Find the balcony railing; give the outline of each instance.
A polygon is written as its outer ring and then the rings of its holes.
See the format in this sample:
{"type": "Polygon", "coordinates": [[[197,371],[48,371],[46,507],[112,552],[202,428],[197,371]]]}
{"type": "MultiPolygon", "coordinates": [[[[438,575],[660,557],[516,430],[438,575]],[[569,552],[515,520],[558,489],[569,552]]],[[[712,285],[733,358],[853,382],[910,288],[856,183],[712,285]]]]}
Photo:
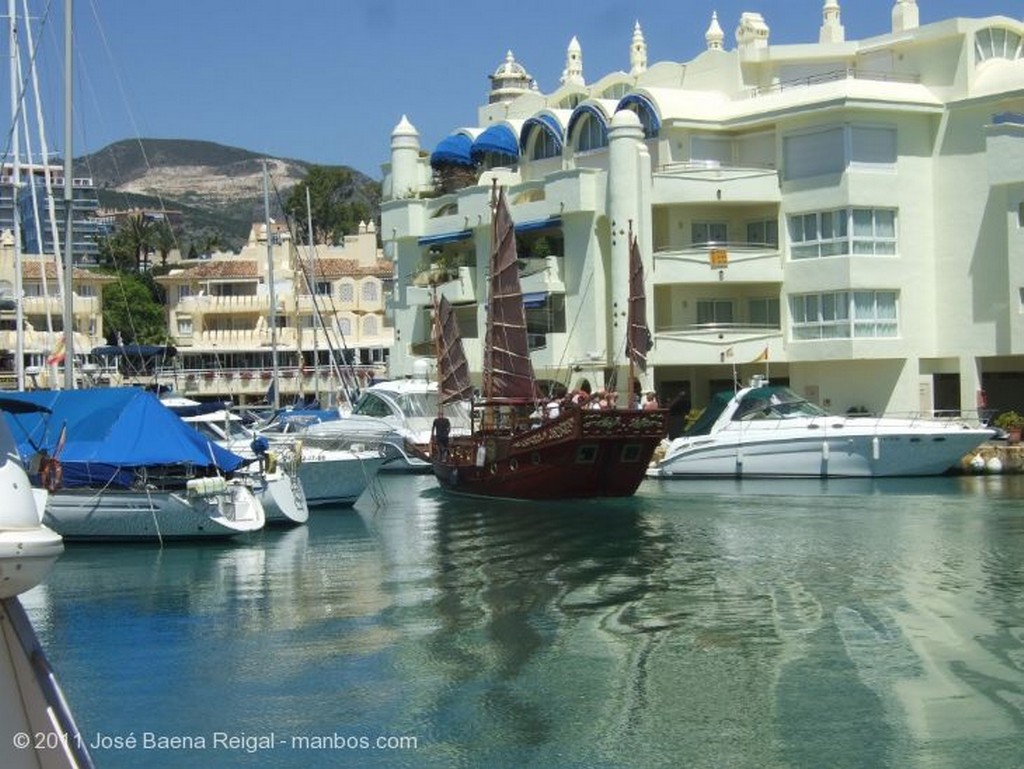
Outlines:
{"type": "Polygon", "coordinates": [[[916,84],[921,82],[920,76],[890,72],[875,72],[850,68],[845,68],[769,85],[753,88],[749,92],[750,97],[755,97],[774,93],[778,93],[795,88],[804,88],[814,85],[850,79],[916,84]]]}

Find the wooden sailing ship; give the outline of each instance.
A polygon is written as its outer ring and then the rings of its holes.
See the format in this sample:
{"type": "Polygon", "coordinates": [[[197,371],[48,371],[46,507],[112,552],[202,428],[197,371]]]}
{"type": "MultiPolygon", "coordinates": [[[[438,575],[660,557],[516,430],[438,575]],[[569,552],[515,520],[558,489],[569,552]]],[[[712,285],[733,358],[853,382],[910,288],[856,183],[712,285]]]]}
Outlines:
{"type": "MultiPolygon", "coordinates": [[[[518,271],[514,228],[503,189],[498,192],[494,210],[490,278],[481,396],[475,399],[453,308],[443,296],[434,311],[441,403],[472,399],[474,420],[468,435],[452,435],[443,415],[436,420],[429,453],[434,474],[445,490],[472,495],[532,500],[631,496],[643,478],[656,447],[667,433],[667,412],[614,407],[597,410],[566,397],[555,404],[539,392],[529,354],[525,313],[518,271]]],[[[636,242],[630,238],[630,294],[626,349],[630,364],[628,404],[632,403],[633,366],[644,368],[651,340],[646,321],[642,263],[636,242]]]]}

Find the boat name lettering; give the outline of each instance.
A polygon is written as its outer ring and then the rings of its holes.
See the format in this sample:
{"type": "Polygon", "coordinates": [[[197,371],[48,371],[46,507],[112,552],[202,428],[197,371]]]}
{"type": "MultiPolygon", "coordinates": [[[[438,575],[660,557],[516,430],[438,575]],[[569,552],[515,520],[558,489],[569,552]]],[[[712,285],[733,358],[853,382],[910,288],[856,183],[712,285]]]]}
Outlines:
{"type": "Polygon", "coordinates": [[[572,420],[566,420],[555,424],[545,429],[534,432],[516,440],[512,445],[512,448],[517,450],[534,446],[545,442],[559,440],[572,435],[574,428],[572,420]]]}

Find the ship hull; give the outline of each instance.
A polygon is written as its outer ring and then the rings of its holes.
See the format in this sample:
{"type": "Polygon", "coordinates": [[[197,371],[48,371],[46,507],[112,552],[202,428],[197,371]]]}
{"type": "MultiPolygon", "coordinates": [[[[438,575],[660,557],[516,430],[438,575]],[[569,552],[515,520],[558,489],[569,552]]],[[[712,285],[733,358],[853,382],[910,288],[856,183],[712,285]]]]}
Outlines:
{"type": "Polygon", "coordinates": [[[503,430],[478,430],[471,435],[453,437],[446,452],[433,445],[431,452],[433,472],[442,487],[449,492],[475,496],[535,500],[633,496],[644,477],[654,451],[665,434],[667,414],[662,411],[585,411],[573,410],[559,417],[521,431],[503,430]]]}

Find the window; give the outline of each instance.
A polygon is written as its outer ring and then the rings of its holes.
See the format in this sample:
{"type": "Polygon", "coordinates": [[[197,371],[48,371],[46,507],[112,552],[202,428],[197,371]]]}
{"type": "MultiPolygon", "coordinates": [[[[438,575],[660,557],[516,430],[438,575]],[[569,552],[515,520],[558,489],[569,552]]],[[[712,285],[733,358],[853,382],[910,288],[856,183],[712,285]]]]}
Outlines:
{"type": "Polygon", "coordinates": [[[339,289],[339,299],[343,302],[354,302],[355,294],[354,284],[350,281],[345,281],[340,284],[339,289]]]}
{"type": "Polygon", "coordinates": [[[790,135],[783,138],[783,179],[788,181],[842,173],[849,166],[879,168],[895,167],[898,156],[897,149],[897,133],[895,127],[863,125],[841,125],[811,132],[790,135]]]}
{"type": "Polygon", "coordinates": [[[330,281],[316,281],[314,288],[315,294],[318,296],[330,296],[332,292],[332,285],[330,281]]]}
{"type": "Polygon", "coordinates": [[[975,37],[975,50],[978,63],[995,58],[1014,60],[1024,58],[1024,53],[1021,36],[1012,31],[1002,28],[987,28],[979,31],[975,37]]]}
{"type": "Polygon", "coordinates": [[[855,208],[791,215],[788,220],[792,259],[816,258],[840,255],[895,255],[897,251],[896,224],[896,211],[891,209],[869,209],[855,208]]]}
{"type": "Polygon", "coordinates": [[[747,222],[747,234],[746,241],[748,245],[766,245],[774,247],[778,247],[778,221],[774,219],[747,222]]]}
{"type": "Polygon", "coordinates": [[[693,222],[691,226],[691,243],[694,245],[702,245],[727,242],[727,224],[724,222],[693,222]]]}
{"type": "Polygon", "coordinates": [[[581,121],[577,134],[576,148],[580,152],[599,149],[607,146],[608,142],[606,129],[601,120],[591,114],[587,114],[581,121]]]}
{"type": "Polygon", "coordinates": [[[368,315],[363,319],[362,328],[362,333],[366,336],[376,336],[378,333],[378,318],[374,315],[368,315]]]}
{"type": "Polygon", "coordinates": [[[697,324],[702,326],[709,325],[730,324],[734,322],[733,300],[717,299],[697,300],[697,324]]]}
{"type": "Polygon", "coordinates": [[[754,326],[759,326],[778,329],[780,325],[780,306],[778,297],[763,297],[761,298],[751,298],[748,302],[748,311],[749,323],[754,326]]]}
{"type": "Polygon", "coordinates": [[[347,317],[337,317],[337,327],[340,333],[345,336],[350,336],[352,333],[352,325],[351,318],[347,317]]]}
{"type": "Polygon", "coordinates": [[[844,132],[841,126],[815,132],[788,136],[783,138],[783,179],[789,180],[841,173],[844,167],[844,132]]]}
{"type": "Polygon", "coordinates": [[[179,316],[177,319],[177,332],[178,336],[191,336],[193,332],[193,321],[191,316],[179,316]]]}
{"type": "Polygon", "coordinates": [[[539,128],[533,131],[534,137],[530,157],[533,160],[539,160],[561,156],[561,148],[559,142],[549,131],[542,128],[539,128]]]}
{"type": "Polygon", "coordinates": [[[361,286],[361,296],[363,301],[372,302],[376,302],[378,298],[378,286],[375,280],[369,279],[364,281],[361,286]]]}
{"type": "Polygon", "coordinates": [[[790,308],[793,340],[847,338],[895,338],[898,334],[897,292],[889,290],[870,291],[862,291],[796,295],[790,297],[790,308]]]}
{"type": "Polygon", "coordinates": [[[187,285],[180,285],[178,288],[178,297],[179,301],[191,296],[192,294],[192,290],[191,286],[186,284],[187,285]]]}

